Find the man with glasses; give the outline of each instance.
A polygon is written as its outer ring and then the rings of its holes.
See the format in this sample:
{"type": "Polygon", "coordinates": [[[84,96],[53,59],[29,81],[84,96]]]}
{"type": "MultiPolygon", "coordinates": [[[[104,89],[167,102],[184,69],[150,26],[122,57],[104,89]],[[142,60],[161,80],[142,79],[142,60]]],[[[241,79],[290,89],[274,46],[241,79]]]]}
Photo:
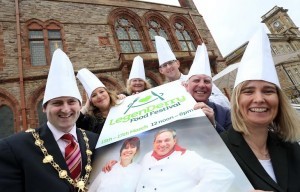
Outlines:
{"type": "Polygon", "coordinates": [[[159,63],[159,72],[166,77],[166,82],[169,82],[177,80],[185,81],[185,79],[186,75],[183,74],[179,71],[180,63],[176,58],[169,45],[165,38],[164,38],[160,36],[155,36],[155,40],[158,57],[159,63]]]}

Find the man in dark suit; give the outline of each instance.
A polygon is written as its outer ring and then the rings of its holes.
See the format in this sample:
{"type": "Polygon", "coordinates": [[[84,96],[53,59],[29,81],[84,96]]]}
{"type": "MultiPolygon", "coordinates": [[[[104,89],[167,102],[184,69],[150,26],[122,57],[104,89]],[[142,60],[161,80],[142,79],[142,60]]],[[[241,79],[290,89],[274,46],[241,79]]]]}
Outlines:
{"type": "Polygon", "coordinates": [[[82,100],[76,82],[72,65],[69,59],[65,53],[59,49],[54,52],[47,81],[43,104],[43,111],[47,114],[48,123],[36,129],[31,129],[11,136],[0,141],[0,192],[10,191],[17,192],[36,192],[45,191],[58,192],[87,191],[85,186],[90,176],[92,156],[98,138],[97,134],[89,132],[76,128],[76,121],[79,116],[82,100]]]}

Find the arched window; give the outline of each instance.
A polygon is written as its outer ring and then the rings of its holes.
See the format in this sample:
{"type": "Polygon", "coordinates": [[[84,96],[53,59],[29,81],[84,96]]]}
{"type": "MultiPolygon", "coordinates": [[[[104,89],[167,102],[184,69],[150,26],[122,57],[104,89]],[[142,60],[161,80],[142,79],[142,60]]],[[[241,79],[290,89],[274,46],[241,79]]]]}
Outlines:
{"type": "Polygon", "coordinates": [[[186,25],[182,22],[176,22],[174,25],[175,32],[180,45],[182,51],[195,51],[196,49],[192,38],[190,33],[187,29],[186,25]]]}
{"type": "Polygon", "coordinates": [[[138,52],[144,52],[144,48],[138,31],[134,24],[128,19],[123,16],[122,16],[115,20],[115,31],[121,48],[121,52],[125,53],[138,52]]]}
{"type": "Polygon", "coordinates": [[[0,139],[8,136],[13,134],[14,132],[14,125],[13,112],[8,106],[4,105],[0,106],[0,139]]]}
{"type": "Polygon", "coordinates": [[[176,43],[176,39],[173,34],[171,30],[171,27],[170,22],[165,16],[158,12],[154,11],[147,11],[143,16],[145,23],[146,29],[148,32],[147,36],[149,37],[150,41],[148,41],[148,45],[150,46],[150,50],[152,51],[156,51],[155,36],[160,36],[165,38],[169,44],[169,45],[172,49],[173,50],[178,50],[177,44],[176,43]]]}
{"type": "Polygon", "coordinates": [[[157,36],[161,36],[165,38],[169,44],[171,48],[171,46],[170,41],[166,31],[160,24],[158,21],[152,18],[147,22],[147,27],[149,31],[149,33],[153,46],[156,50],[155,43],[155,38],[153,37],[157,36]]]}
{"type": "Polygon", "coordinates": [[[44,114],[42,106],[43,100],[41,100],[38,104],[37,109],[38,117],[38,121],[40,126],[47,122],[47,117],[45,113],[44,114]]]}
{"type": "Polygon", "coordinates": [[[61,29],[60,25],[57,22],[53,21],[42,22],[38,20],[32,20],[27,24],[28,28],[28,37],[30,53],[30,62],[32,66],[41,66],[50,65],[51,59],[54,51],[58,48],[64,49],[63,48],[61,29]]]}

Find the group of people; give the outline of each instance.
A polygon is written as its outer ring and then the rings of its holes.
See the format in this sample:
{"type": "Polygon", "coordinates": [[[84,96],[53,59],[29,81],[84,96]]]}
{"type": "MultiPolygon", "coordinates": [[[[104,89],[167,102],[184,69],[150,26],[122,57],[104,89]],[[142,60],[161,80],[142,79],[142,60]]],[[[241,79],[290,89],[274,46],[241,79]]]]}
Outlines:
{"type": "MultiPolygon", "coordinates": [[[[197,48],[194,60],[188,75],[182,74],[179,69],[180,63],[176,58],[167,41],[163,37],[155,36],[155,40],[159,63],[159,72],[166,77],[166,83],[169,82],[178,80],[182,82],[186,89],[193,97],[197,102],[194,109],[201,109],[205,114],[218,132],[220,133],[226,130],[231,126],[230,109],[229,102],[227,98],[212,82],[210,65],[207,50],[205,45],[199,46],[197,48]]],[[[83,86],[87,94],[88,99],[82,109],[78,120],[76,124],[80,128],[100,134],[104,125],[107,116],[111,107],[116,105],[121,100],[128,96],[142,92],[151,88],[151,85],[146,78],[144,65],[142,57],[136,56],[133,61],[129,77],[126,83],[126,91],[117,94],[113,91],[108,89],[92,72],[85,68],[78,71],[77,77],[83,86]]]]}
{"type": "MultiPolygon", "coordinates": [[[[209,98],[220,94],[212,94],[213,86],[208,55],[205,44],[198,46],[193,63],[187,76],[178,71],[180,64],[164,38],[156,35],[155,40],[159,63],[159,72],[166,77],[167,82],[179,80],[196,101],[195,110],[201,109],[219,134],[252,185],[255,191],[281,191],[296,192],[300,191],[300,183],[296,181],[300,174],[300,147],[298,143],[300,139],[300,119],[281,89],[272,57],[269,40],[265,32],[262,28],[250,40],[240,63],[229,107],[223,103],[217,104],[218,100],[209,98]]],[[[0,191],[74,191],[87,191],[87,185],[92,168],[91,164],[97,140],[102,129],[111,107],[117,105],[121,99],[128,95],[137,94],[151,88],[145,77],[145,73],[142,58],[137,56],[134,60],[127,84],[127,91],[121,94],[117,94],[110,90],[91,72],[85,68],[78,71],[77,77],[83,86],[87,94],[87,100],[83,106],[80,93],[77,86],[72,64],[66,54],[59,49],[54,52],[47,81],[43,104],[43,110],[47,116],[48,122],[39,128],[26,131],[1,140],[0,145],[0,191]]],[[[140,146],[139,138],[135,137],[125,141],[120,151],[120,161],[115,168],[130,167],[129,172],[136,171],[133,175],[121,179],[137,179],[135,184],[123,186],[126,191],[157,191],[156,185],[162,191],[223,191],[218,186],[225,180],[223,184],[225,188],[233,177],[230,172],[223,166],[205,159],[194,153],[179,146],[177,141],[176,134],[173,130],[164,130],[157,133],[153,142],[153,152],[146,154],[140,166],[132,163],[132,158],[138,153],[140,146]],[[215,183],[206,184],[204,174],[212,171],[220,174],[220,180],[215,176],[215,183]],[[173,169],[174,174],[162,174],[163,170],[162,165],[169,165],[169,169],[173,169]],[[208,169],[197,169],[197,164],[205,164],[208,169]],[[164,183],[166,177],[173,178],[172,183],[164,183]],[[178,187],[177,183],[184,183],[186,190],[178,187]],[[156,180],[148,179],[148,175],[156,176],[156,180]],[[182,171],[178,165],[184,165],[182,171]],[[169,159],[175,159],[171,164],[169,159]]],[[[99,183],[91,186],[94,190],[101,189],[102,182],[110,183],[109,179],[105,179],[102,175],[110,174],[113,179],[117,177],[112,171],[99,175],[99,183]]],[[[223,102],[225,96],[221,94],[223,102]]]]}

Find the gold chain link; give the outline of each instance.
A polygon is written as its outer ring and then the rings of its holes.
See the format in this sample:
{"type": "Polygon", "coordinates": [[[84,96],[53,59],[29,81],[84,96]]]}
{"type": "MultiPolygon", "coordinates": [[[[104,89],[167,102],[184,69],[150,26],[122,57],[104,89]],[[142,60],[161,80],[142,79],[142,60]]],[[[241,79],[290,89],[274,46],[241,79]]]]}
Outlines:
{"type": "Polygon", "coordinates": [[[92,152],[89,147],[89,143],[88,142],[89,140],[84,130],[80,129],[81,133],[82,132],[86,147],[87,163],[86,167],[85,165],[86,174],[78,179],[74,180],[69,176],[67,171],[66,170],[62,170],[59,165],[55,162],[53,156],[49,154],[47,150],[44,145],[43,146],[44,141],[40,139],[39,134],[34,130],[36,129],[31,129],[26,131],[27,132],[31,132],[36,141],[35,140],[35,145],[37,145],[41,150],[44,155],[43,163],[50,163],[55,170],[57,171],[60,178],[65,179],[72,185],[76,188],[78,188],[78,192],[87,192],[87,189],[86,184],[89,178],[91,170],[92,170],[91,162],[91,158],[92,152]]]}

